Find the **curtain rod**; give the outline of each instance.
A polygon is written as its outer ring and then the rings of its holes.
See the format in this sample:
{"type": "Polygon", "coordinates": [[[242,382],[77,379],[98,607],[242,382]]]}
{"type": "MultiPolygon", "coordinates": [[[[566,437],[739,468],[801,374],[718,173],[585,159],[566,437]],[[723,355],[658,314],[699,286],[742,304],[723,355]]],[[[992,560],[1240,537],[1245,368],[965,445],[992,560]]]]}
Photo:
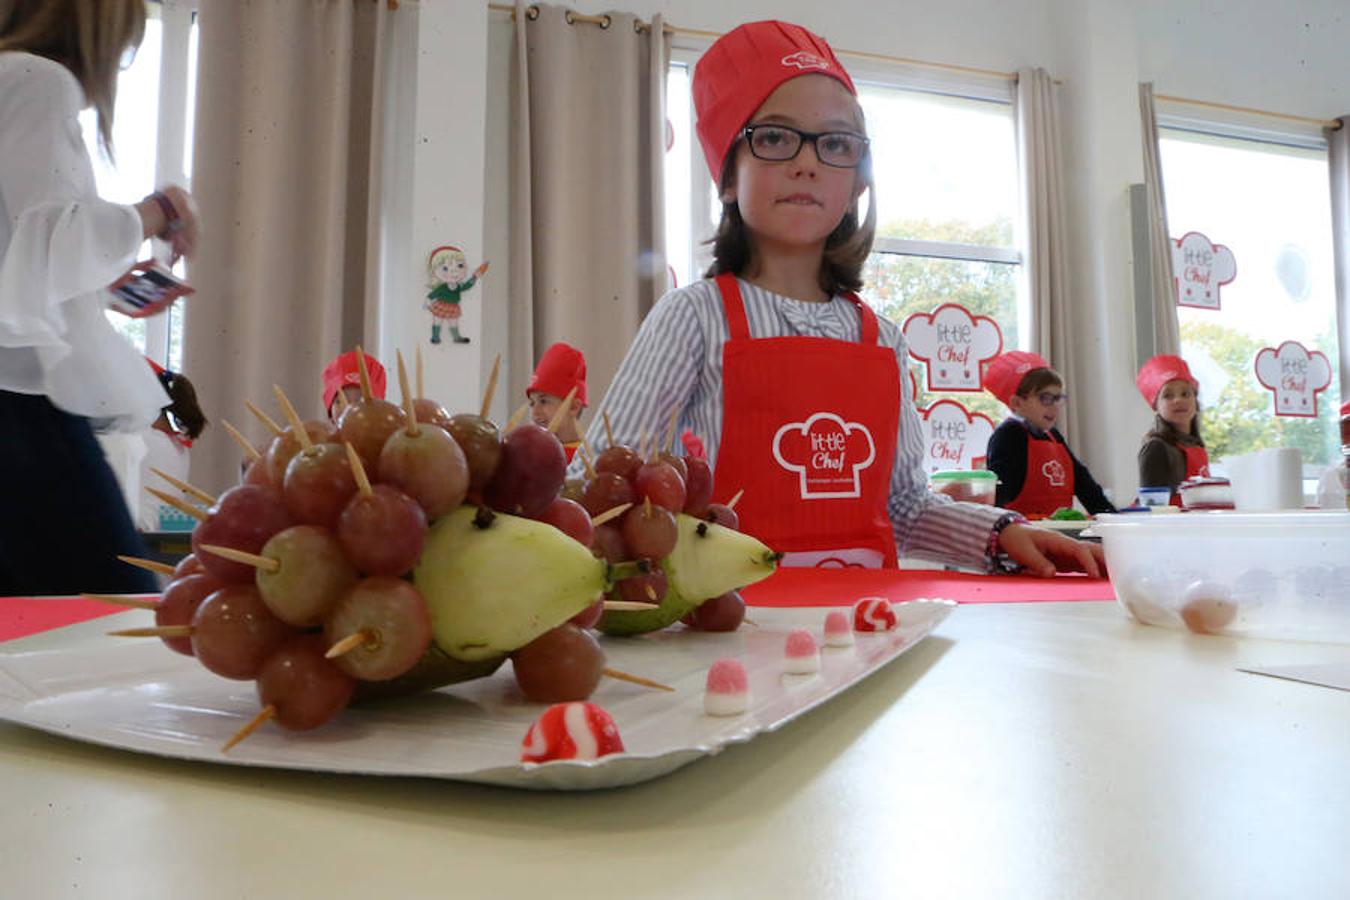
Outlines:
{"type": "Polygon", "coordinates": [[[1329,120],[1271,111],[1210,101],[1205,101],[1163,94],[1154,94],[1154,100],[1212,109],[1252,114],[1264,117],[1314,125],[1337,131],[1341,126],[1341,122],[1335,119],[1329,120]]]}
{"type": "MultiPolygon", "coordinates": [[[[868,52],[834,48],[838,55],[891,63],[897,63],[930,69],[988,76],[1015,82],[1018,74],[1003,71],[922,60],[868,52]]],[[[586,15],[568,10],[565,15],[569,24],[582,23],[594,24],[607,29],[611,21],[609,15],[586,15]]],[[[664,28],[665,33],[713,39],[721,37],[721,32],[681,27],[667,24],[664,28]]],[[[508,13],[514,18],[516,8],[512,5],[489,3],[489,10],[508,13]]],[[[639,21],[634,26],[639,33],[649,29],[650,24],[639,21]]],[[[531,18],[537,15],[537,7],[529,6],[526,13],[534,12],[531,18]]]]}

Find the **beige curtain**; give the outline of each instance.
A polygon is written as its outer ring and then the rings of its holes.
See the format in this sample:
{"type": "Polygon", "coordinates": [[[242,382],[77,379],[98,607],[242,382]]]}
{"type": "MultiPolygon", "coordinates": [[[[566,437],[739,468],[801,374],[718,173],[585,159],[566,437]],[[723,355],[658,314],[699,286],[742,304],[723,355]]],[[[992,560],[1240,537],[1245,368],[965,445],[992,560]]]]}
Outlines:
{"type": "MultiPolygon", "coordinates": [[[[305,418],[322,416],[320,370],[332,355],[359,342],[377,342],[378,231],[382,54],[390,11],[378,0],[232,0],[201,4],[193,185],[204,221],[203,247],[189,274],[198,291],[186,307],[185,365],[209,418],[230,420],[259,445],[267,433],[244,409],[246,398],[281,418],[270,387],[280,384],[305,418]]],[[[240,451],[221,427],[209,428],[192,452],[192,481],[217,492],[237,480],[240,451]]]]}
{"type": "Polygon", "coordinates": [[[666,289],[663,187],[665,118],[664,87],[670,43],[659,16],[640,30],[633,14],[606,13],[604,25],[577,20],[563,7],[517,4],[512,98],[510,237],[509,389],[512,397],[521,397],[536,359],[551,342],[564,340],[580,348],[587,357],[590,403],[597,405],[646,313],[666,289]]]}
{"type": "Polygon", "coordinates": [[[1162,354],[1179,355],[1181,351],[1179,326],[1172,260],[1172,241],[1169,231],[1159,149],[1158,133],[1152,83],[1140,83],[1139,88],[1145,181],[1149,216],[1149,252],[1153,343],[1151,348],[1139,348],[1141,357],[1162,354]]]}
{"type": "MultiPolygon", "coordinates": [[[[1031,349],[1045,357],[1071,384],[1083,384],[1078,367],[1092,364],[1090,360],[1081,359],[1076,351],[1085,343],[1074,339],[1076,314],[1068,283],[1062,135],[1056,85],[1044,68],[1019,70],[1016,97],[1016,125],[1023,209],[1027,232],[1027,274],[1031,303],[1031,349]]],[[[1072,390],[1060,428],[1066,431],[1078,417],[1078,396],[1072,390]]]]}
{"type": "Polygon", "coordinates": [[[1340,127],[1325,131],[1329,147],[1336,303],[1338,325],[1341,402],[1350,401],[1350,116],[1339,118],[1340,127]]]}

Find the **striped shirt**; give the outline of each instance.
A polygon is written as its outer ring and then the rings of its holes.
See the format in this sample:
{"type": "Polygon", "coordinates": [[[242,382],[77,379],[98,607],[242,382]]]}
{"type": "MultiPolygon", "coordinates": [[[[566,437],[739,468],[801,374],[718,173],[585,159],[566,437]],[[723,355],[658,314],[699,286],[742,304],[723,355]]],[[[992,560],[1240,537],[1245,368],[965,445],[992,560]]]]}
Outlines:
{"type": "MultiPolygon", "coordinates": [[[[723,424],[722,353],[729,332],[716,282],[704,280],[665,294],[648,314],[591,423],[586,440],[597,451],[608,444],[602,418],[608,413],[616,443],[637,447],[642,436],[665,435],[674,411],[679,408],[676,436],[689,429],[702,439],[714,469],[723,424]]],[[[879,315],[879,344],[893,348],[901,374],[901,416],[887,506],[900,556],[925,558],[970,568],[990,570],[989,544],[992,527],[1006,511],[984,505],[956,502],[928,490],[924,468],[922,426],[906,377],[906,345],[900,327],[879,315]]],[[[821,337],[858,342],[861,316],[848,300],[838,295],[826,303],[796,301],[743,281],[739,281],[751,335],[755,338],[788,337],[821,337]]],[[[582,462],[574,461],[570,475],[581,475],[582,462]]]]}

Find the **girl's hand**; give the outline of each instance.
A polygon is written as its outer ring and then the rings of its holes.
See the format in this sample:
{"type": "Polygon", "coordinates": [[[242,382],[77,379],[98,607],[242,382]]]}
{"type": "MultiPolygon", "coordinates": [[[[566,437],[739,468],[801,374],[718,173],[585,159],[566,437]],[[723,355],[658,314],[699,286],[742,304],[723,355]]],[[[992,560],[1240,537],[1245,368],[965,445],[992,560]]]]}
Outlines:
{"type": "Polygon", "coordinates": [[[135,206],[142,219],[144,237],[159,237],[169,242],[172,248],[174,261],[183,256],[191,258],[197,249],[200,231],[199,214],[194,198],[185,190],[176,186],[170,186],[147,197],[135,206]]]}
{"type": "Polygon", "coordinates": [[[1014,561],[1023,566],[1028,573],[1040,577],[1051,577],[1057,572],[1083,572],[1094,578],[1106,575],[1106,565],[1101,546],[1094,543],[1079,541],[1053,531],[1020,524],[1008,524],[999,534],[1000,549],[1014,561]]]}

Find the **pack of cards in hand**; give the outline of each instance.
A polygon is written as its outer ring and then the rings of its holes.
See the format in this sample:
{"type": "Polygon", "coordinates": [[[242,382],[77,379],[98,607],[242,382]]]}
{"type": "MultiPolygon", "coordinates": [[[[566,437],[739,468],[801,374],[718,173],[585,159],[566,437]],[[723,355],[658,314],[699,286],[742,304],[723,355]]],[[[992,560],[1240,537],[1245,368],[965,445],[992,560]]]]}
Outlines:
{"type": "Polygon", "coordinates": [[[139,318],[151,316],[164,310],[177,299],[193,293],[194,289],[157,261],[138,262],[128,273],[108,287],[111,294],[110,308],[130,317],[139,318]]]}

